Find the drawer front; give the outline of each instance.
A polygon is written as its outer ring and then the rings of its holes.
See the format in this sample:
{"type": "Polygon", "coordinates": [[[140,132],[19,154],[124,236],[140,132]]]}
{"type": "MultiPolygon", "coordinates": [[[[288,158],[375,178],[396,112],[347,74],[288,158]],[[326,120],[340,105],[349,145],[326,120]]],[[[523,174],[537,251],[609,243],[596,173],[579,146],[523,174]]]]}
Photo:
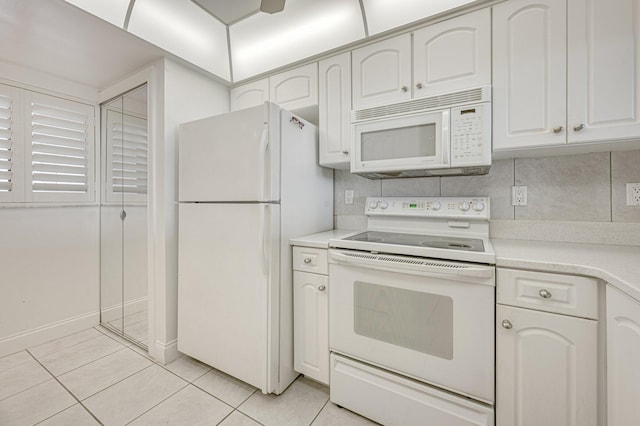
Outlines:
{"type": "Polygon", "coordinates": [[[328,275],[328,270],[327,249],[300,247],[293,247],[293,269],[298,271],[309,272],[328,275]]]}
{"type": "Polygon", "coordinates": [[[598,280],[591,278],[558,274],[498,268],[497,273],[497,303],[586,318],[597,319],[598,315],[597,298],[598,292],[597,288],[598,280]]]}

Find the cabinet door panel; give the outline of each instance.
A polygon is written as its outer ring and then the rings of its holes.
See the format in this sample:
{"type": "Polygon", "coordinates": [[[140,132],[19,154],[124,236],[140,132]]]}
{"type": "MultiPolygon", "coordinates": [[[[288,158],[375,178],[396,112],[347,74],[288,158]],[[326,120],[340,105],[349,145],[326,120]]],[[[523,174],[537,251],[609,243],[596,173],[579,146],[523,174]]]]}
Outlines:
{"type": "Polygon", "coordinates": [[[322,383],[329,384],[329,351],[328,328],[328,276],[294,271],[294,369],[299,372],[322,383]]]}
{"type": "Polygon", "coordinates": [[[350,131],[351,93],[351,56],[349,52],[323,60],[319,62],[319,165],[349,170],[350,131]]]}
{"type": "Polygon", "coordinates": [[[569,81],[569,142],[577,142],[617,138],[628,138],[637,137],[640,132],[640,73],[637,69],[640,65],[640,0],[570,0],[571,19],[569,23],[568,48],[570,53],[568,73],[569,81]],[[585,126],[582,130],[574,131],[572,127],[581,124],[585,126]]]}
{"type": "Polygon", "coordinates": [[[491,36],[490,9],[486,9],[466,15],[424,28],[415,32],[413,52],[414,64],[414,97],[420,97],[466,89],[491,83],[491,36]]]}
{"type": "Polygon", "coordinates": [[[293,111],[302,108],[317,106],[318,102],[318,72],[317,63],[310,64],[288,71],[270,77],[270,100],[288,110],[293,111]]]}
{"type": "Polygon", "coordinates": [[[260,105],[269,99],[269,83],[268,79],[264,79],[233,88],[230,92],[231,103],[230,108],[233,111],[260,105]]]}
{"type": "Polygon", "coordinates": [[[409,88],[411,84],[411,34],[405,34],[387,40],[357,49],[352,52],[353,76],[353,109],[359,109],[408,100],[412,97],[409,88]]]}
{"type": "Polygon", "coordinates": [[[636,424],[640,418],[640,369],[638,365],[640,358],[640,304],[607,285],[607,402],[608,426],[620,426],[636,424]]]}
{"type": "Polygon", "coordinates": [[[566,142],[566,60],[566,5],[563,1],[545,0],[533,4],[528,0],[514,0],[497,5],[493,9],[493,74],[494,150],[507,149],[543,145],[562,144],[566,142]]]}
{"type": "Polygon", "coordinates": [[[597,321],[588,320],[498,305],[496,313],[497,329],[496,333],[497,391],[496,407],[497,424],[519,426],[560,425],[573,426],[595,426],[597,422],[597,321]],[[512,328],[505,328],[501,323],[506,320],[510,322],[512,328]]]}

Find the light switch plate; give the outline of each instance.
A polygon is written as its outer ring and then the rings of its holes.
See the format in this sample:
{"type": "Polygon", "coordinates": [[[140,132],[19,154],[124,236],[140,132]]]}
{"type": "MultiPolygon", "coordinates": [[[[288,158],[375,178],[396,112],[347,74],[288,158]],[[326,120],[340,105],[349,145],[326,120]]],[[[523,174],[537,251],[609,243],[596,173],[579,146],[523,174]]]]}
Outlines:
{"type": "Polygon", "coordinates": [[[345,190],[345,204],[350,205],[354,204],[353,203],[354,197],[354,190],[345,190]]]}

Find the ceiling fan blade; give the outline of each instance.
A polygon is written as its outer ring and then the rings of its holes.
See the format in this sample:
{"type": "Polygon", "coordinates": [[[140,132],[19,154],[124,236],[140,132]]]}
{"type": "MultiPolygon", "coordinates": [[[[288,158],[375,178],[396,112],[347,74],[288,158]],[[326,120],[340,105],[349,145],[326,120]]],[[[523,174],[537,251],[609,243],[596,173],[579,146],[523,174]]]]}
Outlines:
{"type": "Polygon", "coordinates": [[[260,11],[272,14],[277,13],[283,11],[285,4],[285,0],[262,0],[261,2],[260,11]]]}

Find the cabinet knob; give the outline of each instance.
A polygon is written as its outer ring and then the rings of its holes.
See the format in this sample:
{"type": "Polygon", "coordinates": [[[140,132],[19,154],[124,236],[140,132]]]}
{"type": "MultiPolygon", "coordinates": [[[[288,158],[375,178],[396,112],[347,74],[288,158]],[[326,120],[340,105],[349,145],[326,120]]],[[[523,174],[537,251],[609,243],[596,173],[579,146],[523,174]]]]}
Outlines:
{"type": "Polygon", "coordinates": [[[573,130],[577,132],[583,130],[585,127],[585,125],[581,123],[580,124],[574,125],[573,130]]]}
{"type": "Polygon", "coordinates": [[[421,83],[417,83],[416,86],[417,89],[421,89],[423,88],[423,84],[421,83]]]}
{"type": "Polygon", "coordinates": [[[512,329],[513,325],[512,324],[509,320],[503,320],[501,324],[502,327],[506,329],[512,329]]]}
{"type": "Polygon", "coordinates": [[[302,261],[306,264],[307,264],[311,263],[312,259],[308,257],[306,258],[302,261]]]}
{"type": "Polygon", "coordinates": [[[562,132],[564,128],[562,127],[564,126],[557,126],[553,128],[553,132],[557,134],[562,132]]]}
{"type": "Polygon", "coordinates": [[[543,298],[547,299],[552,297],[552,295],[549,291],[545,289],[541,289],[539,292],[539,295],[543,298]]]}
{"type": "Polygon", "coordinates": [[[322,285],[321,284],[318,288],[319,291],[324,291],[326,288],[326,286],[322,285]]]}
{"type": "Polygon", "coordinates": [[[349,150],[344,150],[341,152],[345,155],[349,155],[349,150]]]}
{"type": "Polygon", "coordinates": [[[401,89],[402,92],[406,92],[408,91],[408,87],[406,86],[402,86],[401,89]]]}

